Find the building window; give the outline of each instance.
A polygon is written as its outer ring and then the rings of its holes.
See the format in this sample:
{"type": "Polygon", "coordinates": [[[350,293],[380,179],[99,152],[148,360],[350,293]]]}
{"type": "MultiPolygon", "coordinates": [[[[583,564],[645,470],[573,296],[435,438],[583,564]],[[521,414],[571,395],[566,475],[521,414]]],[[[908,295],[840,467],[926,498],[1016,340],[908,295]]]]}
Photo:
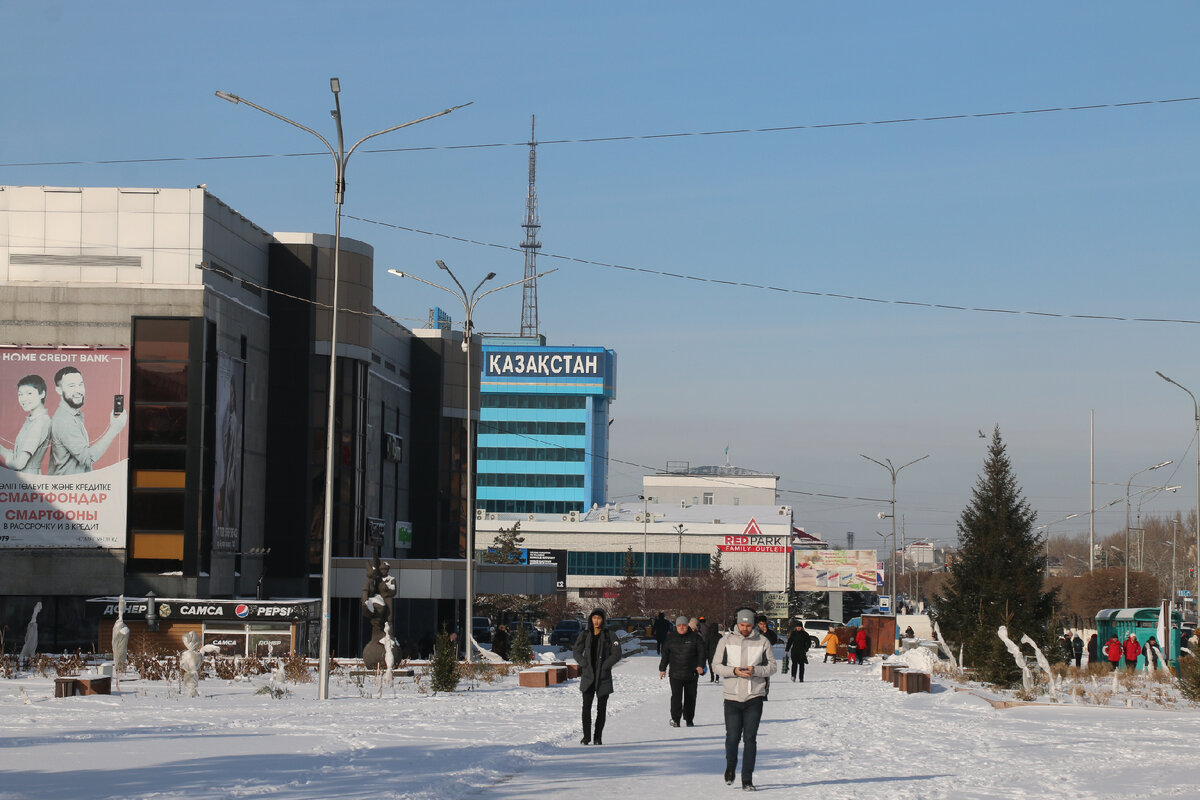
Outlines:
{"type": "Polygon", "coordinates": [[[584,462],[584,448],[527,448],[505,447],[479,447],[476,451],[476,461],[543,461],[584,462]]]}
{"type": "MultiPolygon", "coordinates": [[[[628,551],[606,552],[591,552],[570,550],[568,554],[568,574],[584,576],[618,577],[624,575],[625,561],[628,551]]],[[[678,553],[648,553],[645,558],[648,576],[671,577],[677,575],[681,570],[683,574],[706,572],[710,570],[711,559],[708,553],[682,553],[682,564],[678,553]]],[[[642,574],[643,554],[640,552],[633,552],[635,574],[642,574]]]]}
{"type": "Polygon", "coordinates": [[[703,492],[703,505],[714,505],[714,492],[703,492]]]}
{"type": "Polygon", "coordinates": [[[481,408],[519,409],[552,409],[556,410],[571,409],[585,409],[587,397],[580,395],[527,394],[505,393],[489,393],[485,392],[480,395],[481,408]]]}

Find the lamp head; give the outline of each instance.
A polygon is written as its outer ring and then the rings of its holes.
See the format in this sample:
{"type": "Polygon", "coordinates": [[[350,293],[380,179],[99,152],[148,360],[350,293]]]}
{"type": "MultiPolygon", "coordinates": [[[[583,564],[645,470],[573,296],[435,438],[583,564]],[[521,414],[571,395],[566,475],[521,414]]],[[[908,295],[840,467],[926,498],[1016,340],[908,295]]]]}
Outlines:
{"type": "Polygon", "coordinates": [[[340,80],[336,77],[332,77],[330,80],[331,91],[335,94],[340,93],[340,80]]]}
{"type": "Polygon", "coordinates": [[[494,272],[489,272],[487,276],[485,277],[484,281],[490,280],[496,277],[496,273],[494,272]]]}
{"type": "Polygon", "coordinates": [[[234,104],[237,104],[241,102],[241,98],[233,94],[218,90],[215,92],[215,96],[228,101],[234,104]]]}
{"type": "Polygon", "coordinates": [[[449,271],[449,269],[443,260],[437,259],[435,262],[440,269],[444,270],[449,271]]]}

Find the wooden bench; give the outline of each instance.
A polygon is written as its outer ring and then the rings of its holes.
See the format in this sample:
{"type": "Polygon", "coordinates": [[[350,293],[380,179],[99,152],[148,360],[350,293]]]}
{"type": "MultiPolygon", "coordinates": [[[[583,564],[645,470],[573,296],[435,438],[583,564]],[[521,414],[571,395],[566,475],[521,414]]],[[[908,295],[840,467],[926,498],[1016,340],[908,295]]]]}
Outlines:
{"type": "Polygon", "coordinates": [[[911,670],[902,672],[898,688],[903,692],[908,693],[931,693],[930,674],[925,672],[911,670]]]}
{"type": "Polygon", "coordinates": [[[111,676],[70,676],[68,677],[56,677],[55,682],[55,697],[60,698],[77,696],[100,695],[111,695],[111,676]]]}
{"type": "Polygon", "coordinates": [[[549,684],[549,673],[547,669],[539,668],[540,669],[523,670],[518,674],[519,686],[523,687],[538,688],[547,687],[549,684]]]}

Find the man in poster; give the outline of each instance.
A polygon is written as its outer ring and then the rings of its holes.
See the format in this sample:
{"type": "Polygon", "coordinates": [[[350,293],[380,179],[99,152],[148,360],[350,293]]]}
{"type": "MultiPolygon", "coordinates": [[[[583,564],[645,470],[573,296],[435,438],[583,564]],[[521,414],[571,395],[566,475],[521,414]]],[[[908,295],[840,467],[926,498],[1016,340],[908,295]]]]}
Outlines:
{"type": "Polygon", "coordinates": [[[60,369],[55,375],[55,387],[62,400],[53,417],[51,432],[50,475],[70,475],[90,472],[94,463],[101,458],[109,446],[126,425],[127,417],[123,410],[114,409],[110,416],[109,424],[105,432],[94,444],[90,441],[84,422],[82,408],[85,401],[85,389],[83,376],[75,366],[68,366],[60,369]]]}

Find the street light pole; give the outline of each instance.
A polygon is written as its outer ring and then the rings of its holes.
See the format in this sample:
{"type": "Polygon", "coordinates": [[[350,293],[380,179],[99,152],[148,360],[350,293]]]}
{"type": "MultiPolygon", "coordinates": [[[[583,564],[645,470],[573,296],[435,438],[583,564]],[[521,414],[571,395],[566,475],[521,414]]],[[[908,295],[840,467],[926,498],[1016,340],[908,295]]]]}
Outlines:
{"type": "Polygon", "coordinates": [[[876,534],[880,536],[886,542],[890,535],[892,541],[891,562],[891,570],[892,574],[891,581],[891,591],[889,597],[890,610],[893,616],[897,616],[896,601],[896,575],[895,558],[896,546],[895,531],[890,534],[884,534],[875,530],[876,534]]]}
{"type": "MultiPolygon", "coordinates": [[[[483,284],[495,277],[497,273],[489,272],[469,294],[446,264],[439,258],[436,262],[437,266],[448,273],[458,288],[457,292],[447,287],[406,272],[389,268],[388,273],[403,278],[409,278],[446,292],[457,298],[462,304],[465,316],[462,348],[466,356],[466,406],[467,446],[466,468],[467,472],[466,489],[467,493],[465,583],[465,617],[464,628],[466,663],[473,662],[473,608],[474,586],[473,574],[475,518],[474,499],[474,438],[472,424],[472,393],[476,377],[472,370],[471,359],[474,310],[480,301],[489,294],[524,283],[524,278],[478,293],[483,284]]],[[[555,270],[549,270],[533,277],[539,278],[555,270]]]]}
{"type": "Polygon", "coordinates": [[[228,92],[216,91],[215,95],[234,104],[244,104],[311,134],[320,140],[329,151],[335,162],[335,228],[332,282],[328,395],[322,559],[322,584],[318,699],[328,700],[331,582],[333,482],[336,392],[336,361],[341,222],[346,182],[345,175],[349,158],[358,147],[369,139],[450,113],[471,103],[458,105],[430,115],[380,130],[362,137],[347,151],[344,147],[339,95],[341,82],[335,77],[330,79],[330,87],[334,97],[335,108],[331,113],[336,125],[337,146],[336,150],[325,137],[316,131],[255,103],[228,92]]]}
{"type": "Polygon", "coordinates": [[[895,570],[894,561],[895,557],[896,531],[895,506],[896,500],[896,484],[897,474],[906,467],[928,458],[928,454],[898,467],[893,466],[889,458],[885,458],[886,464],[861,453],[860,456],[888,470],[891,477],[891,509],[893,548],[893,582],[892,613],[896,614],[895,601],[895,583],[894,576],[895,570]]]}
{"type": "Polygon", "coordinates": [[[1155,371],[1159,377],[1185,391],[1191,398],[1194,404],[1195,434],[1194,446],[1196,450],[1196,473],[1197,509],[1196,585],[1197,617],[1200,621],[1200,404],[1193,393],[1188,389],[1159,371],[1155,371]]]}
{"type": "Polygon", "coordinates": [[[1141,470],[1131,475],[1127,483],[1126,506],[1126,515],[1124,561],[1124,607],[1129,608],[1129,582],[1130,524],[1130,498],[1131,486],[1133,478],[1145,472],[1156,470],[1174,462],[1169,460],[1141,470]]]}

